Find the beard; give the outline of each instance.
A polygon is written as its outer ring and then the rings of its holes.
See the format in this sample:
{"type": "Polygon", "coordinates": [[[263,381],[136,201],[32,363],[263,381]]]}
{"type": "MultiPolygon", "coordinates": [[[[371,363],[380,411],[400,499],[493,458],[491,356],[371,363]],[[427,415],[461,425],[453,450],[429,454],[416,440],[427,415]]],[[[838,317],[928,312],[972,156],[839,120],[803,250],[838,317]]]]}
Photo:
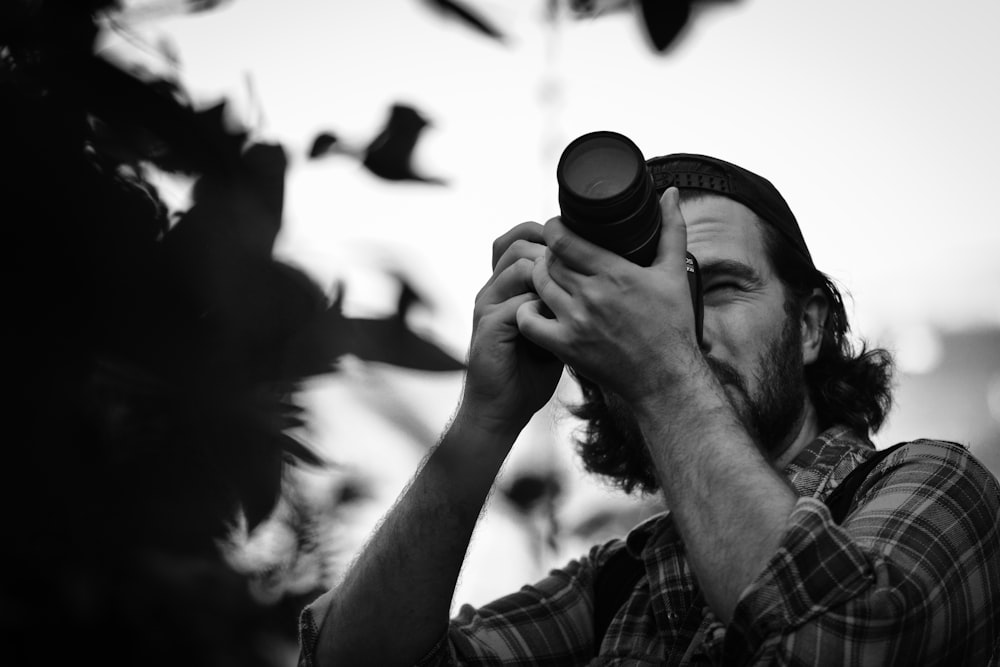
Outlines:
{"type": "MultiPolygon", "coordinates": [[[[752,393],[750,382],[732,366],[709,356],[705,357],[706,362],[727,394],[728,399],[744,428],[767,455],[773,458],[785,448],[802,414],[806,396],[805,375],[801,355],[801,333],[795,318],[788,317],[780,334],[762,354],[753,375],[756,391],[752,393]]],[[[583,395],[583,403],[570,408],[571,413],[585,422],[582,433],[576,440],[577,450],[587,471],[603,476],[629,494],[637,488],[644,493],[655,492],[659,487],[654,466],[639,426],[629,405],[617,394],[607,392],[583,377],[577,376],[583,395]]]]}

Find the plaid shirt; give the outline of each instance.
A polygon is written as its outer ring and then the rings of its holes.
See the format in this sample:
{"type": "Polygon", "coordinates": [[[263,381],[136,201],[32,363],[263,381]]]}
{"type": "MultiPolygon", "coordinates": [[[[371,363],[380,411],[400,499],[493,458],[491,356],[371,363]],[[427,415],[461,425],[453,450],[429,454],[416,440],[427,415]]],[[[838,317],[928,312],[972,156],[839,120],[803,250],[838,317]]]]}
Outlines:
{"type": "MultiPolygon", "coordinates": [[[[669,512],[653,517],[633,529],[626,539],[601,544],[539,582],[479,608],[463,605],[445,635],[419,665],[576,665],[640,667],[646,665],[997,665],[1000,658],[1000,492],[996,479],[959,444],[919,439],[896,451],[872,471],[855,496],[855,505],[842,526],[834,523],[823,501],[850,471],[874,452],[871,443],[838,426],[825,432],[801,452],[785,472],[800,497],[790,517],[780,546],[765,568],[741,596],[730,623],[724,626],[704,604],[669,512]],[[645,573],[613,620],[599,647],[594,638],[594,574],[621,548],[642,561],[645,573]]],[[[302,666],[310,667],[317,626],[325,610],[322,597],[301,614],[302,666]]]]}

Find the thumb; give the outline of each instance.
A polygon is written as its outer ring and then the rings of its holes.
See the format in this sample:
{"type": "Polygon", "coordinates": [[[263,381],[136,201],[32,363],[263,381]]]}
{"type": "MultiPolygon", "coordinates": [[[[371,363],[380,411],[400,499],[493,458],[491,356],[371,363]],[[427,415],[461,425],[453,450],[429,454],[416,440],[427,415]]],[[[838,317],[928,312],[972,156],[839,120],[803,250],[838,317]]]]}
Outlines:
{"type": "Polygon", "coordinates": [[[662,217],[662,224],[657,253],[653,265],[684,263],[687,249],[686,224],[679,206],[679,190],[675,187],[670,187],[664,192],[659,201],[662,217]]]}

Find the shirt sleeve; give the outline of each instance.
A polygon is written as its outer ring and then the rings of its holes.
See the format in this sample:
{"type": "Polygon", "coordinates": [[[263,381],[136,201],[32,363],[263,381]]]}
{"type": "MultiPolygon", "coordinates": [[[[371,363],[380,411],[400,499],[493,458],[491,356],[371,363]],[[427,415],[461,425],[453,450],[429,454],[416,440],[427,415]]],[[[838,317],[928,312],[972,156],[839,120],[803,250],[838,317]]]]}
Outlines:
{"type": "Polygon", "coordinates": [[[728,665],[897,664],[985,664],[1000,629],[1000,492],[996,479],[961,446],[946,442],[914,441],[878,465],[858,491],[855,506],[841,527],[832,521],[828,508],[816,498],[799,498],[780,547],[759,577],[744,591],[725,634],[722,662],[728,665]]]}
{"type": "Polygon", "coordinates": [[[430,653],[419,663],[417,667],[466,666],[488,665],[583,664],[593,655],[594,593],[594,575],[597,565],[605,559],[609,545],[596,546],[586,557],[571,561],[566,567],[553,570],[542,580],[478,608],[465,604],[450,622],[448,630],[430,653]]]}
{"type": "MultiPolygon", "coordinates": [[[[448,630],[418,663],[416,667],[441,667],[455,665],[483,665],[580,664],[593,654],[593,635],[594,575],[597,564],[605,561],[613,543],[593,547],[587,556],[572,561],[563,568],[553,570],[541,581],[478,608],[463,604],[457,616],[450,621],[448,630]]],[[[303,609],[299,618],[299,667],[315,667],[314,656],[319,627],[328,610],[332,591],[328,591],[303,609]]]]}

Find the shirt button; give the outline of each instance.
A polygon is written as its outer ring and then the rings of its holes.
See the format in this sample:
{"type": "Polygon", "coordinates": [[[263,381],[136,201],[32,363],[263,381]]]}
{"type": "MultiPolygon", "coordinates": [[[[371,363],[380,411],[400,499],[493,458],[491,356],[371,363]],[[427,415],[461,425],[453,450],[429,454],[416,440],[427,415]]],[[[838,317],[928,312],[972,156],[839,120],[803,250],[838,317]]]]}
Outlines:
{"type": "Polygon", "coordinates": [[[679,620],[679,615],[676,611],[671,611],[667,613],[667,617],[670,622],[675,622],[679,620]]]}

